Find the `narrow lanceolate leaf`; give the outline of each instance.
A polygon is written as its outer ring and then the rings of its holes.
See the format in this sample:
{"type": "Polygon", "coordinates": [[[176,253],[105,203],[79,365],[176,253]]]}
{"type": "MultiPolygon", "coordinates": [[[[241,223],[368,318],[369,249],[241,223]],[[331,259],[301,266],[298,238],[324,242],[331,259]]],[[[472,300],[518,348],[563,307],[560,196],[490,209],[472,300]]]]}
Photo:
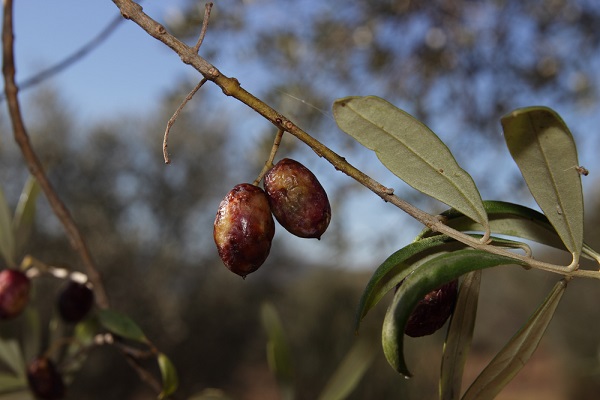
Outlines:
{"type": "Polygon", "coordinates": [[[159,353],[157,359],[162,378],[162,390],[159,395],[159,399],[166,399],[177,390],[179,382],[177,372],[174,366],[168,357],[164,353],[159,353]]]}
{"type": "Polygon", "coordinates": [[[140,342],[146,343],[147,339],[140,327],[129,317],[116,311],[108,309],[103,309],[98,311],[98,321],[104,328],[113,333],[124,338],[140,342]]]}
{"type": "Polygon", "coordinates": [[[441,368],[440,381],[440,400],[454,400],[460,398],[463,373],[468,353],[472,340],[476,317],[481,279],[481,269],[465,275],[460,287],[457,301],[454,312],[451,318],[444,346],[441,368]]]}
{"type": "Polygon", "coordinates": [[[554,227],[567,248],[574,256],[573,265],[575,265],[582,251],[583,237],[583,202],[581,178],[576,169],[579,165],[575,143],[570,131],[562,120],[553,110],[543,107],[531,107],[516,110],[501,119],[507,145],[512,156],[519,168],[533,196],[554,227]]]}
{"type": "Polygon", "coordinates": [[[410,274],[399,287],[390,306],[387,310],[382,329],[382,343],[385,356],[392,367],[407,377],[411,375],[404,358],[403,338],[405,329],[409,316],[416,305],[426,294],[445,283],[449,282],[469,272],[501,265],[518,263],[512,258],[491,254],[482,250],[464,249],[441,255],[426,262],[410,274]]]}
{"type": "MultiPolygon", "coordinates": [[[[558,234],[546,216],[538,211],[521,205],[508,202],[487,200],[483,202],[488,217],[490,229],[493,233],[527,239],[562,250],[566,248],[558,234]]],[[[450,209],[440,214],[444,223],[448,226],[460,231],[468,231],[472,232],[483,231],[483,227],[455,209],[450,209]]],[[[583,247],[583,255],[600,263],[600,254],[584,242],[583,247]]],[[[439,234],[426,227],[414,240],[418,241],[439,234]]]]}
{"type": "Polygon", "coordinates": [[[354,389],[358,384],[370,366],[375,356],[376,352],[371,343],[366,339],[359,339],[357,340],[329,380],[319,398],[319,400],[341,400],[346,398],[354,389]]]}
{"type": "Polygon", "coordinates": [[[36,201],[40,192],[40,187],[36,179],[30,176],[25,185],[21,193],[12,222],[14,234],[15,234],[16,248],[19,249],[25,244],[30,234],[35,215],[36,205],[36,201]]]}
{"type": "Polygon", "coordinates": [[[0,188],[0,254],[4,259],[6,263],[10,267],[16,267],[16,253],[14,232],[11,224],[12,219],[10,209],[6,201],[2,190],[0,188]]]}
{"type": "Polygon", "coordinates": [[[291,352],[289,348],[282,324],[276,309],[271,303],[263,303],[261,310],[261,317],[263,326],[268,336],[267,351],[267,355],[269,367],[276,378],[280,387],[281,393],[283,399],[293,399],[293,372],[291,352]]]}
{"type": "Polygon", "coordinates": [[[550,322],[566,288],[566,282],[562,279],[554,287],[548,296],[527,322],[494,358],[475,380],[465,394],[462,400],[480,400],[493,399],[518,373],[534,353],[550,322]]]}
{"type": "Polygon", "coordinates": [[[464,214],[487,227],[487,219],[479,191],[470,175],[460,167],[446,145],[426,126],[410,115],[381,98],[369,96],[370,97],[349,97],[337,100],[333,107],[334,116],[339,127],[366,147],[375,151],[378,157],[387,168],[401,179],[416,189],[445,203],[459,210],[464,214]]]}
{"type": "Polygon", "coordinates": [[[19,376],[24,375],[25,367],[25,361],[18,342],[14,339],[4,338],[0,337],[0,366],[4,366],[6,367],[19,376]]]}
{"type": "MultiPolygon", "coordinates": [[[[372,308],[391,290],[410,274],[424,263],[442,254],[468,247],[445,235],[436,235],[412,243],[394,253],[385,260],[376,270],[369,281],[361,297],[355,320],[355,328],[358,332],[361,321],[372,308]]],[[[510,240],[492,237],[492,243],[498,247],[519,248],[524,244],[510,240]]],[[[477,238],[481,235],[472,235],[477,238]]]]}

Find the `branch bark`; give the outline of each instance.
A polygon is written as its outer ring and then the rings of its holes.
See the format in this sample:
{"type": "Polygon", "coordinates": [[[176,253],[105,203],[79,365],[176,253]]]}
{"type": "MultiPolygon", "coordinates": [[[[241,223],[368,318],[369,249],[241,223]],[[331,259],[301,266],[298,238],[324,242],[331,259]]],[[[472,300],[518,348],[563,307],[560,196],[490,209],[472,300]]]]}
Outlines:
{"type": "Polygon", "coordinates": [[[224,94],[235,98],[251,108],[270,122],[279,129],[287,131],[312,148],[315,153],[324,158],[333,165],[335,169],[343,172],[373,192],[385,201],[393,204],[434,231],[445,234],[473,248],[483,250],[490,253],[509,257],[526,263],[534,268],[556,273],[566,276],[585,276],[600,279],[600,273],[594,271],[591,277],[591,271],[579,271],[573,266],[556,265],[536,260],[531,257],[514,253],[480,241],[447,226],[435,216],[425,212],[405,201],[393,194],[393,189],[387,188],[352,165],[339,155],[301,129],[289,119],[241,87],[237,79],[225,76],[218,69],[196,53],[195,49],[182,42],[169,33],[163,26],[144,13],[140,5],[131,0],[111,0],[119,8],[124,18],[132,20],[150,35],[166,45],[179,55],[183,62],[192,66],[207,79],[211,81],[221,88],[224,94]]]}
{"type": "Polygon", "coordinates": [[[14,60],[13,2],[12,0],[4,0],[4,7],[2,33],[3,61],[2,69],[4,80],[6,100],[9,114],[13,129],[14,138],[20,148],[31,174],[36,178],[52,209],[63,225],[70,240],[72,246],[79,254],[88,276],[94,287],[96,301],[99,307],[104,308],[108,307],[109,302],[98,271],[95,266],[91,255],[82,235],[65,205],[59,197],[49,180],[40,161],[31,144],[22,116],[18,95],[18,88],[15,78],[16,71],[14,60]]]}

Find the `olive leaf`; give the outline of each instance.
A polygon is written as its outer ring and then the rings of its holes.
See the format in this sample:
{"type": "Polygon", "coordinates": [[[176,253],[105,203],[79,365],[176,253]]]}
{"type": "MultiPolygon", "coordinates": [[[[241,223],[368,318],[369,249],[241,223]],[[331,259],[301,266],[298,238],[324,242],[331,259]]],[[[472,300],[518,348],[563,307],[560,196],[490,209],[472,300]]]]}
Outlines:
{"type": "Polygon", "coordinates": [[[460,398],[461,387],[464,368],[472,339],[477,311],[481,278],[481,270],[477,270],[469,273],[465,275],[461,283],[455,308],[450,321],[446,339],[444,344],[440,378],[440,400],[452,400],[460,398]]]}
{"type": "Polygon", "coordinates": [[[512,258],[493,254],[481,250],[463,249],[440,255],[426,262],[407,276],[402,285],[400,285],[385,316],[382,331],[382,345],[387,360],[394,369],[407,377],[411,375],[404,358],[403,341],[405,328],[411,313],[417,304],[426,294],[445,283],[449,282],[469,272],[501,265],[512,264],[526,265],[512,258]]]}
{"type": "Polygon", "coordinates": [[[0,254],[4,259],[7,265],[13,269],[16,265],[16,258],[15,237],[11,221],[12,221],[11,212],[3,193],[2,189],[0,189],[0,254]]]}
{"type": "MultiPolygon", "coordinates": [[[[485,200],[483,204],[488,215],[490,228],[495,234],[501,234],[530,240],[559,249],[564,250],[565,246],[554,228],[545,215],[536,210],[517,204],[501,201],[493,201],[485,200]]],[[[454,229],[461,231],[483,231],[483,227],[455,209],[449,209],[440,214],[445,224],[454,229]]],[[[582,251],[585,256],[600,263],[600,254],[584,242],[582,251]]],[[[416,241],[439,234],[426,227],[415,239],[416,241]]]]}
{"type": "MultiPolygon", "coordinates": [[[[355,328],[358,332],[361,321],[372,308],[391,290],[410,274],[424,263],[442,254],[461,249],[468,246],[445,235],[438,235],[416,241],[393,253],[376,269],[364,290],[359,303],[355,321],[355,328]]],[[[514,241],[493,237],[491,242],[498,246],[510,248],[520,248],[524,244],[514,241]]],[[[480,237],[480,235],[471,235],[475,237],[480,237]]]]}
{"type": "Polygon", "coordinates": [[[534,313],[529,320],[494,358],[475,380],[464,395],[462,400],[478,400],[493,399],[518,373],[536,350],[546,330],[563,295],[567,285],[565,280],[560,280],[553,288],[548,296],[534,313]]]}
{"type": "Polygon", "coordinates": [[[36,201],[41,190],[39,185],[34,177],[30,176],[23,188],[16,208],[12,222],[13,231],[15,236],[16,248],[18,250],[22,248],[29,236],[34,219],[36,207],[36,201]]]}
{"type": "Polygon", "coordinates": [[[159,400],[166,399],[177,390],[179,383],[177,372],[174,366],[168,357],[162,353],[158,353],[157,360],[162,378],[162,390],[158,398],[159,400]]]}
{"type": "Polygon", "coordinates": [[[334,400],[345,399],[352,391],[360,381],[372,363],[376,353],[372,345],[368,339],[358,339],[344,358],[334,373],[330,378],[318,399],[321,400],[334,400]]]}
{"type": "Polygon", "coordinates": [[[113,333],[124,338],[144,343],[148,343],[148,340],[139,326],[129,317],[116,311],[109,309],[102,309],[97,312],[98,321],[104,328],[113,333]]]}
{"type": "Polygon", "coordinates": [[[513,111],[501,119],[505,140],[512,156],[519,168],[534,198],[555,229],[568,250],[573,254],[573,268],[575,267],[582,250],[583,238],[583,200],[581,178],[576,169],[579,166],[575,142],[569,130],[557,113],[547,107],[528,107],[513,111]]]}
{"type": "Polygon", "coordinates": [[[348,97],[335,101],[333,107],[334,116],[340,129],[353,137],[364,146],[375,151],[382,163],[393,173],[412,187],[459,210],[464,214],[487,227],[487,218],[479,192],[471,176],[460,167],[446,145],[426,126],[410,115],[381,98],[370,96],[368,97],[348,97]]]}
{"type": "Polygon", "coordinates": [[[3,365],[7,367],[18,376],[24,376],[26,365],[18,341],[14,339],[4,338],[0,337],[0,365],[3,365]]]}
{"type": "Polygon", "coordinates": [[[10,393],[16,391],[20,389],[25,389],[27,386],[27,380],[24,374],[21,376],[17,376],[2,372],[0,372],[0,393],[10,393]]]}
{"type": "Polygon", "coordinates": [[[288,345],[282,323],[275,307],[271,303],[265,302],[261,308],[261,320],[268,337],[267,350],[267,356],[269,368],[274,374],[279,384],[283,399],[291,399],[294,397],[293,386],[293,372],[291,352],[288,345]]]}

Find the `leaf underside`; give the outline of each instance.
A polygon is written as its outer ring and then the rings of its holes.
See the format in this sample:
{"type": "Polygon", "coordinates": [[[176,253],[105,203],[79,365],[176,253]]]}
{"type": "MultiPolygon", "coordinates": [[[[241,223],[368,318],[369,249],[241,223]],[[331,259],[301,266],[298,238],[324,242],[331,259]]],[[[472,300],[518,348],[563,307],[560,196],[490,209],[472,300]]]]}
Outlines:
{"type": "Polygon", "coordinates": [[[551,320],[567,286],[565,280],[560,280],[553,288],[550,293],[526,323],[494,358],[475,380],[464,395],[462,400],[490,400],[495,398],[502,390],[517,374],[531,357],[537,348],[551,320]]]}
{"type": "Polygon", "coordinates": [[[430,129],[415,118],[379,97],[369,96],[367,97],[349,97],[337,100],[333,106],[334,117],[340,129],[353,137],[364,146],[375,151],[382,163],[393,173],[412,187],[457,209],[482,225],[487,227],[487,219],[478,189],[470,175],[460,167],[448,148],[430,129]]]}
{"type": "Polygon", "coordinates": [[[555,111],[545,107],[530,107],[516,110],[501,119],[505,139],[510,152],[518,166],[534,198],[553,226],[567,248],[574,256],[575,264],[582,250],[583,240],[583,200],[581,178],[576,168],[579,166],[575,142],[568,128],[555,111]]]}

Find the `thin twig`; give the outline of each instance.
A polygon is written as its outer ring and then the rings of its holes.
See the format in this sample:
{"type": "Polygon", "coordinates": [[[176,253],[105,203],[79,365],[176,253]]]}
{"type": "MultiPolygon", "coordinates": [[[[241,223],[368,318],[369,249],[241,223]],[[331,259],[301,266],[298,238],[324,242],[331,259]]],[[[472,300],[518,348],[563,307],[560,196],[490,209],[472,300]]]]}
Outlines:
{"type": "MultiPolygon", "coordinates": [[[[206,78],[220,87],[225,95],[233,97],[245,104],[269,121],[275,126],[290,133],[313,149],[316,154],[324,158],[336,168],[360,183],[387,202],[391,203],[434,231],[445,234],[473,248],[483,250],[493,254],[509,257],[527,264],[535,268],[567,276],[576,276],[580,275],[576,265],[562,266],[536,260],[530,257],[519,255],[478,240],[446,225],[434,216],[416,207],[393,194],[393,189],[388,188],[364,173],[349,163],[345,159],[304,131],[296,125],[289,119],[255,96],[244,89],[236,79],[225,76],[218,69],[196,53],[193,48],[188,46],[164,30],[161,25],[144,13],[141,7],[131,0],[112,0],[119,8],[124,17],[132,20],[151,36],[165,44],[179,55],[183,62],[192,66],[206,78]]],[[[600,272],[594,272],[586,271],[585,276],[600,279],[600,272]]]]}
{"type": "Polygon", "coordinates": [[[279,129],[275,137],[268,160],[266,162],[263,168],[256,179],[253,183],[254,186],[258,185],[264,176],[273,166],[273,161],[275,157],[282,139],[284,132],[282,129],[279,129]]]}
{"type": "Polygon", "coordinates": [[[207,29],[211,11],[213,6],[213,2],[210,2],[205,5],[205,10],[203,22],[200,35],[198,40],[195,46],[194,45],[194,50],[197,54],[203,42],[207,29]]]}
{"type": "Polygon", "coordinates": [[[31,144],[26,128],[23,121],[18,98],[18,87],[15,80],[14,45],[13,20],[13,0],[4,0],[3,26],[2,30],[3,64],[2,68],[5,85],[5,92],[9,114],[13,129],[14,138],[20,148],[31,174],[36,178],[55,214],[63,225],[70,240],[72,246],[79,254],[86,269],[87,274],[95,288],[96,300],[99,307],[107,308],[109,303],[99,273],[96,268],[84,239],[69,211],[61,200],[48,179],[41,163],[31,144]]]}
{"type": "Polygon", "coordinates": [[[203,78],[186,97],[169,120],[165,132],[163,142],[163,152],[164,160],[166,164],[170,164],[171,160],[170,160],[167,147],[168,147],[168,136],[171,128],[179,116],[179,115],[184,107],[193,97],[198,90],[206,83],[207,79],[203,78]]]}

